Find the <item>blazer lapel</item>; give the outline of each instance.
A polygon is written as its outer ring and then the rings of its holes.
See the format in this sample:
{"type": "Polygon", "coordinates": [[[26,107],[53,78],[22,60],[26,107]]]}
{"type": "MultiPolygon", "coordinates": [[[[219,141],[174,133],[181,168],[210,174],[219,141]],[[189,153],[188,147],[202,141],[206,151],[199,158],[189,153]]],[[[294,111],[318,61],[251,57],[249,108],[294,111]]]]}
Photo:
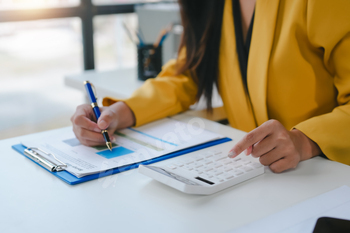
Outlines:
{"type": "Polygon", "coordinates": [[[253,28],[252,37],[248,62],[247,80],[250,97],[257,124],[260,125],[269,119],[267,109],[267,85],[269,61],[273,44],[274,37],[279,5],[279,0],[257,0],[255,11],[255,19],[253,28]]]}
{"type": "Polygon", "coordinates": [[[224,10],[222,32],[220,46],[219,69],[219,91],[224,103],[224,106],[231,126],[244,131],[250,131],[256,127],[254,116],[248,95],[246,93],[242,79],[236,47],[232,7],[232,0],[226,0],[224,10]]]}

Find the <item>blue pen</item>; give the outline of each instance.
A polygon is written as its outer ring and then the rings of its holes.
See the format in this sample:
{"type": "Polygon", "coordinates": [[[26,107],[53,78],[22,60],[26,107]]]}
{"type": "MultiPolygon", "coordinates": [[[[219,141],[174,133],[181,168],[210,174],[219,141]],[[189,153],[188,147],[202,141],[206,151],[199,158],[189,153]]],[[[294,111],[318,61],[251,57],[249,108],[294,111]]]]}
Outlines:
{"type": "MultiPolygon", "coordinates": [[[[91,105],[92,108],[96,118],[96,120],[97,122],[101,114],[99,108],[97,104],[97,101],[93,91],[91,83],[88,81],[84,81],[84,83],[91,105]]],[[[106,144],[109,150],[112,151],[112,144],[109,137],[108,132],[105,128],[104,130],[101,130],[101,132],[106,142],[106,144]]]]}

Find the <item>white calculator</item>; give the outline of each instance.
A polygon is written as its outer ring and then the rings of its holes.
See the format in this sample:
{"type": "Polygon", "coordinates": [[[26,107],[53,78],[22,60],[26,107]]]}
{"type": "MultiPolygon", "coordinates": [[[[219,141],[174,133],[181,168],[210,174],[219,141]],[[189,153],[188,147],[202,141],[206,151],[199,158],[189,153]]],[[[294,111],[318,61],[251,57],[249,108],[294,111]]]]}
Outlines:
{"type": "Polygon", "coordinates": [[[254,162],[245,158],[228,158],[225,152],[217,150],[204,152],[173,163],[163,166],[140,165],[139,172],[169,186],[174,188],[182,192],[190,194],[209,195],[245,181],[260,175],[264,173],[264,166],[258,162],[254,162]]]}

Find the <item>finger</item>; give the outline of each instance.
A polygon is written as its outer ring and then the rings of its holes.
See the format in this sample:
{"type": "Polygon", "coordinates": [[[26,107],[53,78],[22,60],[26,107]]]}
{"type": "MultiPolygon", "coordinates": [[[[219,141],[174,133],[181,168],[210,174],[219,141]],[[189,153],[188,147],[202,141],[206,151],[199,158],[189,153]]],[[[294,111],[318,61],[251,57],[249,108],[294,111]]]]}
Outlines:
{"type": "Polygon", "coordinates": [[[78,106],[77,105],[76,111],[74,115],[84,115],[91,119],[95,120],[95,117],[92,109],[90,105],[88,104],[83,104],[78,106]]]}
{"type": "Polygon", "coordinates": [[[116,142],[116,139],[114,135],[114,131],[113,133],[112,130],[108,130],[109,137],[111,141],[112,142],[116,142]]]}
{"type": "Polygon", "coordinates": [[[251,146],[265,138],[265,137],[271,133],[271,130],[266,123],[266,122],[259,127],[253,130],[243,137],[230,151],[228,156],[232,158],[235,157],[241,153],[250,146],[251,146]]]}
{"type": "Polygon", "coordinates": [[[77,127],[73,128],[73,129],[76,135],[79,140],[87,140],[92,141],[98,143],[106,142],[105,141],[103,135],[102,136],[101,132],[96,132],[88,130],[83,128],[77,127]]]}
{"type": "MultiPolygon", "coordinates": [[[[84,145],[88,146],[105,145],[105,140],[103,136],[100,132],[98,133],[90,131],[87,130],[79,127],[73,127],[73,130],[76,136],[80,142],[84,145]]],[[[111,142],[115,142],[116,140],[112,133],[110,132],[109,131],[109,135],[111,142]]]]}
{"type": "Polygon", "coordinates": [[[245,150],[246,155],[250,155],[253,149],[254,145],[250,146],[245,150]]]}
{"type": "Polygon", "coordinates": [[[91,120],[85,116],[81,115],[77,115],[73,120],[73,124],[79,127],[92,131],[97,132],[101,132],[101,130],[96,123],[91,120]]]}
{"type": "Polygon", "coordinates": [[[101,111],[101,115],[97,123],[98,127],[101,129],[107,129],[114,120],[114,123],[117,119],[116,118],[116,112],[112,110],[114,109],[108,108],[101,108],[102,112],[101,111]]]}
{"type": "Polygon", "coordinates": [[[277,145],[277,143],[275,138],[273,135],[269,135],[257,143],[252,147],[251,155],[256,158],[257,158],[265,154],[274,149],[277,145]]]}
{"type": "Polygon", "coordinates": [[[260,155],[259,162],[265,166],[269,166],[275,162],[277,162],[279,160],[284,158],[282,151],[278,149],[274,149],[261,156],[260,155]]]}
{"type": "Polygon", "coordinates": [[[99,132],[100,130],[97,125],[94,121],[91,120],[95,118],[92,118],[92,110],[90,106],[86,104],[85,105],[81,105],[77,107],[75,114],[71,117],[71,122],[72,120],[73,125],[78,125],[76,126],[82,127],[89,130],[99,132]]]}
{"type": "Polygon", "coordinates": [[[81,143],[86,146],[92,147],[97,146],[106,146],[106,143],[104,142],[99,142],[87,140],[82,140],[81,143]]]}
{"type": "Polygon", "coordinates": [[[271,170],[275,173],[280,173],[289,169],[292,169],[297,167],[298,162],[297,162],[291,157],[285,157],[273,163],[269,166],[271,170]]]}

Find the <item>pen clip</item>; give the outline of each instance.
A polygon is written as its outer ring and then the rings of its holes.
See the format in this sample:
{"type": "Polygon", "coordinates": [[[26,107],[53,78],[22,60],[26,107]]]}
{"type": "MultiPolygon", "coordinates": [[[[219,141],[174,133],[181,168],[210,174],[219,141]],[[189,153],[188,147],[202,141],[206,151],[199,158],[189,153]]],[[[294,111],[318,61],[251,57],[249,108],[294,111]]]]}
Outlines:
{"type": "Polygon", "coordinates": [[[95,97],[97,103],[98,98],[97,96],[97,92],[95,87],[92,83],[88,81],[84,81],[84,85],[86,85],[88,82],[90,84],[92,91],[95,97]]]}
{"type": "Polygon", "coordinates": [[[98,98],[97,93],[95,86],[91,83],[90,84],[92,88],[92,90],[95,96],[97,102],[98,98]]]}

